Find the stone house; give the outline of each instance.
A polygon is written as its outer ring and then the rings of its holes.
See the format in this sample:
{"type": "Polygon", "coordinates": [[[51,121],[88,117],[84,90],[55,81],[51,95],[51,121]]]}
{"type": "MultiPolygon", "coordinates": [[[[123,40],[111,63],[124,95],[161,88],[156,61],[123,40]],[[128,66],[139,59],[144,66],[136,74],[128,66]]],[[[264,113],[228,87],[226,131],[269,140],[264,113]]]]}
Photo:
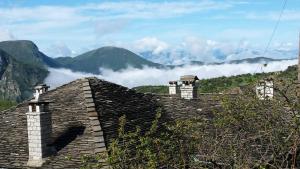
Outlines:
{"type": "Polygon", "coordinates": [[[33,99],[24,102],[8,110],[0,112],[0,168],[29,168],[33,167],[50,168],[79,168],[81,164],[81,155],[89,155],[101,152],[106,152],[111,140],[117,137],[118,131],[119,117],[126,114],[127,122],[125,128],[128,130],[135,129],[136,124],[140,126],[142,130],[149,127],[159,107],[165,112],[164,120],[171,120],[181,118],[202,117],[207,119],[211,118],[211,111],[212,107],[218,106],[218,101],[213,99],[209,96],[204,96],[200,98],[189,99],[183,99],[176,95],[161,95],[143,94],[119,85],[95,78],[82,78],[59,87],[53,90],[48,91],[46,86],[37,87],[33,99]]]}

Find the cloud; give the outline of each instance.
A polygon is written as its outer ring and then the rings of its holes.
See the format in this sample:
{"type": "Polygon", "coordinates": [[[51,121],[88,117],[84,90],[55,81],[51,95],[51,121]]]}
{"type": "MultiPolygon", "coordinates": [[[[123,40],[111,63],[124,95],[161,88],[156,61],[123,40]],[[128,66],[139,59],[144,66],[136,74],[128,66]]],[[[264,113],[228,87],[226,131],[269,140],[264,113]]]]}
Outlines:
{"type": "MultiPolygon", "coordinates": [[[[252,12],[254,13],[245,13],[245,17],[246,19],[259,20],[268,20],[277,21],[279,16],[280,16],[280,12],[278,11],[268,11],[270,12],[266,12],[260,13],[259,14],[252,12]]],[[[300,12],[297,10],[285,10],[282,16],[281,21],[299,21],[300,19],[300,12]]]]}
{"type": "Polygon", "coordinates": [[[160,40],[155,37],[146,37],[141,39],[140,39],[133,42],[133,50],[137,52],[153,51],[151,52],[154,54],[158,54],[168,49],[169,47],[169,45],[165,42],[160,40]]]}
{"type": "Polygon", "coordinates": [[[47,54],[52,57],[60,57],[73,56],[74,52],[70,50],[70,49],[65,43],[61,42],[57,42],[57,43],[51,45],[46,51],[47,54]]]}
{"type": "Polygon", "coordinates": [[[29,28],[31,27],[36,30],[71,27],[76,25],[78,26],[92,24],[96,25],[96,30],[105,32],[109,31],[109,28],[113,29],[124,26],[124,20],[136,19],[167,18],[181,16],[187,14],[209,10],[226,9],[232,7],[234,3],[221,2],[209,0],[205,0],[203,1],[193,1],[171,2],[167,1],[162,3],[160,2],[133,1],[111,2],[103,2],[91,4],[87,3],[75,6],[52,5],[48,5],[29,7],[12,7],[8,8],[0,7],[0,25],[6,25],[14,28],[18,27],[29,28]],[[103,24],[98,22],[98,20],[106,20],[103,24]],[[111,25],[115,25],[115,27],[106,27],[106,24],[111,25]]]}
{"type": "Polygon", "coordinates": [[[9,30],[3,29],[0,28],[0,41],[15,40],[16,39],[14,35],[9,30]]]}
{"type": "Polygon", "coordinates": [[[271,33],[270,30],[258,29],[244,29],[236,28],[232,28],[230,29],[226,29],[222,31],[218,34],[219,37],[223,39],[234,39],[238,40],[243,39],[252,40],[264,38],[265,39],[266,35],[268,38],[271,33]]]}
{"type": "Polygon", "coordinates": [[[145,67],[142,69],[129,68],[121,71],[116,72],[111,70],[105,69],[101,69],[102,75],[98,75],[86,73],[78,72],[73,72],[67,69],[55,69],[51,68],[49,69],[50,73],[45,82],[54,88],[61,85],[82,77],[89,77],[94,76],[112,82],[129,87],[133,87],[143,85],[167,85],[169,80],[178,80],[179,77],[183,75],[192,74],[197,75],[200,79],[204,79],[223,76],[229,76],[242,74],[249,73],[257,73],[262,71],[266,72],[270,72],[284,70],[289,66],[297,64],[297,60],[288,60],[284,61],[280,61],[274,62],[269,63],[267,67],[262,69],[262,64],[251,64],[247,63],[237,64],[210,65],[199,66],[193,65],[189,65],[182,67],[178,67],[174,69],[161,69],[145,67]]]}
{"type": "Polygon", "coordinates": [[[206,40],[194,37],[187,37],[183,42],[182,44],[185,51],[190,53],[192,57],[190,60],[198,60],[208,62],[214,62],[219,60],[214,54],[216,50],[219,50],[221,55],[226,55],[221,53],[223,53],[222,46],[222,44],[213,40],[206,40]]]}
{"type": "Polygon", "coordinates": [[[100,20],[96,21],[95,30],[96,34],[99,36],[103,36],[109,34],[118,32],[125,28],[127,26],[128,22],[127,20],[121,20],[117,19],[119,20],[100,20]]]}
{"type": "Polygon", "coordinates": [[[20,22],[24,22],[28,21],[30,22],[35,21],[39,22],[46,21],[67,21],[75,18],[74,17],[74,16],[79,17],[81,18],[81,14],[80,16],[79,13],[78,8],[75,8],[63,6],[37,6],[35,7],[20,7],[4,8],[0,8],[0,16],[3,20],[10,21],[10,23],[20,22]]]}
{"type": "Polygon", "coordinates": [[[180,1],[178,2],[166,1],[162,3],[160,2],[133,1],[111,2],[107,2],[91,4],[84,6],[83,9],[88,10],[92,10],[100,15],[106,12],[110,14],[105,17],[113,18],[140,19],[163,18],[168,18],[192,13],[205,11],[210,10],[214,10],[227,9],[235,5],[235,3],[226,1],[223,2],[210,0],[205,0],[201,1],[180,1]]]}

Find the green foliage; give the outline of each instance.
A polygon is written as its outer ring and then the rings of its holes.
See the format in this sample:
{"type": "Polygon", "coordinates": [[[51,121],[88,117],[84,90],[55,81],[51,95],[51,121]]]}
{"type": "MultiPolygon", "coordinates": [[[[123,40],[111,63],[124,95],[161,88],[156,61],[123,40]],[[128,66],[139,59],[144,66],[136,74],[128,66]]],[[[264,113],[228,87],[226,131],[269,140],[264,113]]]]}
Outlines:
{"type": "Polygon", "coordinates": [[[48,72],[44,65],[43,61],[44,55],[38,51],[37,47],[33,43],[29,41],[6,41],[4,42],[0,42],[0,54],[1,60],[5,61],[1,66],[0,79],[1,77],[0,86],[1,90],[0,95],[0,99],[17,101],[18,102],[22,101],[32,96],[32,90],[34,86],[38,83],[42,83],[48,74],[48,72]]]}
{"type": "Polygon", "coordinates": [[[169,90],[167,86],[160,85],[162,86],[141,86],[133,88],[135,90],[142,93],[154,93],[163,94],[167,94],[169,93],[168,89],[169,90]]]}
{"type": "Polygon", "coordinates": [[[47,59],[47,56],[38,51],[38,49],[35,44],[29,41],[5,41],[0,43],[0,51],[1,58],[7,61],[6,65],[1,65],[1,79],[6,79],[1,81],[0,88],[4,89],[6,90],[0,93],[0,98],[5,100],[22,101],[32,96],[32,90],[33,86],[37,84],[42,82],[48,74],[48,72],[44,65],[44,58],[50,63],[51,59],[47,59]]]}
{"type": "Polygon", "coordinates": [[[8,109],[16,105],[16,102],[4,100],[0,100],[0,111],[8,109]]]}
{"type": "Polygon", "coordinates": [[[109,155],[107,159],[107,162],[112,168],[117,169],[136,168],[140,169],[144,168],[150,169],[154,169],[162,167],[169,168],[185,168],[190,165],[195,154],[191,153],[195,151],[195,143],[198,137],[194,137],[192,133],[195,129],[191,120],[182,120],[174,121],[167,124],[160,124],[161,113],[159,110],[150,128],[146,132],[142,132],[139,126],[137,126],[134,132],[125,132],[126,117],[122,116],[120,119],[119,135],[117,139],[113,140],[109,147],[109,155]]]}
{"type": "MultiPolygon", "coordinates": [[[[292,80],[296,80],[297,76],[297,67],[295,66],[290,66],[287,70],[280,72],[263,73],[251,74],[246,74],[234,76],[226,77],[222,77],[207,79],[202,79],[197,83],[198,91],[198,92],[203,93],[218,93],[226,91],[236,87],[241,87],[250,85],[254,85],[260,80],[265,77],[272,76],[276,78],[283,78],[292,80]]],[[[148,93],[147,92],[159,94],[168,94],[168,86],[141,86],[133,88],[139,92],[146,93],[148,93]]]]}

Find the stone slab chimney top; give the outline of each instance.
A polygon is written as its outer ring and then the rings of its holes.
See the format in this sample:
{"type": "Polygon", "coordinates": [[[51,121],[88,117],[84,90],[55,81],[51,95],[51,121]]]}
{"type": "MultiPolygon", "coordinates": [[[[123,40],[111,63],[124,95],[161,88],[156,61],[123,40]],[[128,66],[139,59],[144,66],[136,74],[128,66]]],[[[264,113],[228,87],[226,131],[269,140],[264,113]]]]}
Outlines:
{"type": "Polygon", "coordinates": [[[40,84],[34,87],[35,91],[34,96],[34,100],[38,101],[37,100],[39,99],[39,95],[47,92],[50,87],[51,86],[47,86],[46,84],[40,84]]]}

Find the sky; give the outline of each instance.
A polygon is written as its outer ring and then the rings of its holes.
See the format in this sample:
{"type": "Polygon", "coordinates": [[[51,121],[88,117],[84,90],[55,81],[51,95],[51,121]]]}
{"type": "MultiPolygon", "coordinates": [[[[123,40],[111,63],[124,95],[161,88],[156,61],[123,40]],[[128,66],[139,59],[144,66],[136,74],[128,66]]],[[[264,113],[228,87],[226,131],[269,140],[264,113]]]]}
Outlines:
{"type": "MultiPolygon", "coordinates": [[[[232,59],[241,59],[247,56],[251,57],[254,51],[259,51],[263,55],[284,4],[284,0],[174,0],[132,1],[122,0],[116,1],[76,0],[0,0],[0,41],[25,39],[34,41],[41,51],[51,57],[68,56],[75,56],[87,51],[104,46],[114,46],[123,47],[138,53],[148,52],[159,57],[149,57],[157,62],[177,64],[192,60],[209,61],[216,61],[232,59]],[[186,54],[180,55],[181,50],[186,54]]],[[[280,22],[268,49],[268,56],[275,58],[295,58],[298,47],[300,24],[300,0],[288,0],[280,22]]]]}

